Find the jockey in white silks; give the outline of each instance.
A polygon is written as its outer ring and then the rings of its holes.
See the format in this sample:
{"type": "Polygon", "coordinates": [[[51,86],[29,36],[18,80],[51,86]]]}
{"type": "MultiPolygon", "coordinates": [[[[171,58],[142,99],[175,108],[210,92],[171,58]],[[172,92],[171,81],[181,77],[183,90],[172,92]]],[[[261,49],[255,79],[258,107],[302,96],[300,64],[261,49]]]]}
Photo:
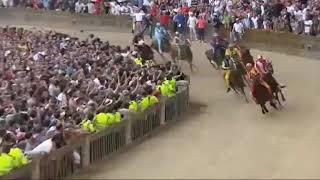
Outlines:
{"type": "Polygon", "coordinates": [[[160,23],[157,23],[155,29],[155,34],[154,36],[158,46],[159,53],[162,54],[162,46],[163,38],[166,38],[164,37],[168,34],[167,33],[166,29],[162,26],[161,27],[160,23]]]}

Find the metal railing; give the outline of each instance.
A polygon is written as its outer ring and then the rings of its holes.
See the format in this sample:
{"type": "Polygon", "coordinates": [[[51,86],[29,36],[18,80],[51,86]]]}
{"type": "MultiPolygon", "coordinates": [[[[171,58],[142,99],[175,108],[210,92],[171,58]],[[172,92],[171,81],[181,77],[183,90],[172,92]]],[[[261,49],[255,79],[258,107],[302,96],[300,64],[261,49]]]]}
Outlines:
{"type": "Polygon", "coordinates": [[[54,151],[48,155],[44,155],[38,158],[33,159],[28,165],[12,171],[7,175],[0,177],[0,179],[61,179],[69,177],[84,168],[96,162],[107,158],[125,148],[146,137],[156,130],[168,125],[172,122],[176,121],[180,116],[187,111],[189,103],[189,87],[187,85],[183,87],[179,87],[179,90],[175,96],[170,98],[162,98],[158,104],[148,109],[142,113],[128,113],[128,118],[123,120],[119,123],[107,128],[101,132],[79,136],[79,140],[54,151]]]}

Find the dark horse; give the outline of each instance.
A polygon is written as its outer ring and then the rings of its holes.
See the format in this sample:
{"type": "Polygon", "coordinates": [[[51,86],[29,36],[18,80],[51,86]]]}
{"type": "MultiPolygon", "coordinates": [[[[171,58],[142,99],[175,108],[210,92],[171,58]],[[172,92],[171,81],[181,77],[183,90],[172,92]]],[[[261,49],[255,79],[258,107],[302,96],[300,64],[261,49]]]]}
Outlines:
{"type": "Polygon", "coordinates": [[[135,45],[135,46],[140,54],[143,61],[151,60],[154,61],[154,54],[152,48],[146,44],[141,45],[137,45],[139,42],[139,40],[143,40],[143,35],[146,30],[149,27],[147,26],[142,30],[143,31],[137,34],[133,37],[132,44],[135,45]]]}
{"type": "Polygon", "coordinates": [[[206,51],[205,50],[205,54],[210,63],[216,70],[220,70],[220,68],[222,64],[222,62],[225,57],[225,50],[227,49],[223,48],[216,48],[214,49],[210,49],[206,51]]]}
{"type": "Polygon", "coordinates": [[[248,102],[249,102],[244,89],[246,85],[245,86],[244,79],[242,72],[242,67],[238,62],[234,61],[233,62],[233,67],[231,71],[229,80],[230,82],[230,87],[238,94],[239,94],[239,90],[244,97],[247,103],[248,102]]]}
{"type": "MultiPolygon", "coordinates": [[[[223,45],[221,48],[218,48],[213,50],[211,49],[206,51],[205,54],[210,63],[215,69],[219,70],[221,66],[222,62],[225,57],[225,53],[226,49],[223,45]]],[[[240,51],[240,55],[239,59],[243,68],[244,68],[247,63],[255,64],[252,56],[250,52],[250,49],[243,46],[239,46],[237,47],[240,51]]]]}
{"type": "Polygon", "coordinates": [[[279,104],[280,105],[282,105],[279,99],[279,92],[283,101],[287,101],[286,100],[281,89],[282,88],[273,76],[274,71],[273,68],[271,61],[270,63],[268,63],[266,67],[267,71],[267,73],[262,77],[265,82],[269,85],[273,94],[275,98],[279,104]]]}
{"type": "Polygon", "coordinates": [[[154,63],[154,54],[152,48],[146,44],[142,44],[144,45],[137,45],[135,46],[140,54],[143,61],[152,60],[154,63]]]}
{"type": "Polygon", "coordinates": [[[270,102],[270,105],[276,109],[278,109],[274,101],[273,102],[273,97],[269,92],[267,88],[257,81],[253,83],[253,90],[252,94],[256,101],[256,103],[260,105],[261,109],[263,114],[270,112],[269,111],[266,106],[266,103],[269,102],[270,102]]]}
{"type": "MultiPolygon", "coordinates": [[[[171,54],[170,55],[172,60],[176,62],[180,60],[188,62],[188,63],[190,67],[191,71],[193,71],[193,66],[194,66],[192,62],[193,60],[193,54],[191,50],[191,48],[189,44],[177,46],[172,46],[169,40],[169,38],[163,38],[162,46],[161,48],[163,52],[171,54]],[[178,48],[180,48],[180,55],[179,57],[178,48]]],[[[153,39],[151,46],[152,48],[158,52],[158,43],[154,40],[153,39]]]]}

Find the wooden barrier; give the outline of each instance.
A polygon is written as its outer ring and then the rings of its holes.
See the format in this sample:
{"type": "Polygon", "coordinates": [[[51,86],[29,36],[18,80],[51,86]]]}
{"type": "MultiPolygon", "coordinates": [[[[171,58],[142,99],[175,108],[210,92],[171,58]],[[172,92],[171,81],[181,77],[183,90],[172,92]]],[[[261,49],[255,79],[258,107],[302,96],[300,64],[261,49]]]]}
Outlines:
{"type": "Polygon", "coordinates": [[[176,96],[168,99],[163,97],[158,104],[148,109],[142,113],[128,113],[128,119],[123,120],[119,123],[107,128],[99,133],[80,136],[78,142],[65,146],[49,154],[34,159],[27,165],[18,169],[14,170],[0,179],[21,179],[25,180],[32,179],[62,179],[70,176],[96,162],[107,158],[120,151],[132,145],[150,135],[157,130],[168,125],[178,119],[188,110],[189,100],[189,92],[188,83],[184,86],[179,86],[176,96]]]}
{"type": "Polygon", "coordinates": [[[67,12],[63,12],[36,10],[28,9],[12,8],[8,9],[2,8],[0,11],[0,19],[1,24],[8,23],[6,24],[23,25],[27,25],[48,27],[55,28],[64,28],[74,26],[82,26],[93,27],[94,29],[98,27],[105,27],[116,28],[117,30],[121,30],[128,31],[128,29],[132,27],[131,18],[128,16],[120,16],[106,15],[96,16],[89,14],[75,14],[67,12]]]}

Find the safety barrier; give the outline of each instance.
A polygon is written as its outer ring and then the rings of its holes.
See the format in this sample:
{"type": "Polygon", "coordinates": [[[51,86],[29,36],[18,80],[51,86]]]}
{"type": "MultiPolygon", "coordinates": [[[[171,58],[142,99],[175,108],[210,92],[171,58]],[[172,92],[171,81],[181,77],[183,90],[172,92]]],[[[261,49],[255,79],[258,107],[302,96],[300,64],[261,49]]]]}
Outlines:
{"type": "Polygon", "coordinates": [[[82,169],[101,160],[108,158],[117,153],[133,145],[147,137],[157,130],[168,125],[179,118],[187,111],[189,103],[189,84],[179,85],[177,95],[169,99],[165,98],[161,98],[159,103],[142,113],[128,113],[127,118],[123,120],[119,123],[107,128],[99,133],[93,134],[86,134],[78,137],[78,141],[65,146],[59,149],[54,151],[48,155],[44,155],[38,158],[33,159],[29,164],[21,168],[17,169],[2,177],[0,179],[62,179],[71,176],[82,169]]]}

